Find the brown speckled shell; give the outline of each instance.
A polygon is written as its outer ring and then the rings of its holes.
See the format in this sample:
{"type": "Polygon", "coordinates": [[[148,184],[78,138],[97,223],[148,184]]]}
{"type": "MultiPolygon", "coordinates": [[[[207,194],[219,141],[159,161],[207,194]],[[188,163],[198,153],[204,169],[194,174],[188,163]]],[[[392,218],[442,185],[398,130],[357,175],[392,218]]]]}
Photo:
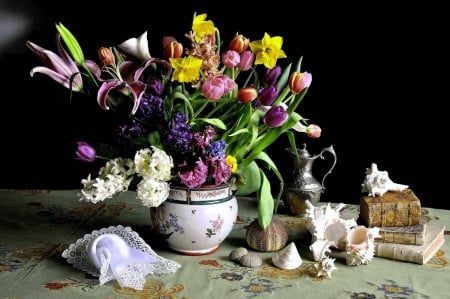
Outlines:
{"type": "Polygon", "coordinates": [[[287,230],[285,226],[281,220],[277,217],[273,216],[271,221],[267,228],[264,231],[260,226],[257,219],[251,222],[246,231],[246,240],[249,247],[256,250],[266,252],[277,251],[284,247],[287,243],[288,239],[288,235],[287,230]]]}

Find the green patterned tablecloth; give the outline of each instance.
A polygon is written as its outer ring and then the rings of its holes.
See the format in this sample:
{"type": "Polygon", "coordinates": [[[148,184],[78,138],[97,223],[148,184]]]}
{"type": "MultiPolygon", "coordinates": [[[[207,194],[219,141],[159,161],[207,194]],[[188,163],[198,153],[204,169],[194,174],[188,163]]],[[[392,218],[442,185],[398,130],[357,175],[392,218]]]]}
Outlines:
{"type": "MultiPolygon", "coordinates": [[[[375,257],[369,265],[347,266],[344,260],[336,260],[337,269],[330,278],[316,277],[308,246],[305,242],[305,219],[280,215],[289,230],[290,241],[295,242],[304,263],[296,270],[282,270],[273,266],[271,259],[273,252],[257,252],[249,250],[263,257],[263,265],[255,268],[247,268],[230,261],[228,257],[231,250],[239,246],[247,247],[245,239],[246,226],[255,218],[255,202],[249,198],[239,198],[239,214],[233,231],[217,252],[202,256],[186,256],[172,253],[152,231],[149,211],[138,203],[133,192],[127,192],[112,200],[95,205],[78,201],[75,190],[15,190],[2,190],[0,196],[0,299],[53,298],[106,298],[110,299],[125,298],[135,299],[164,298],[208,299],[215,298],[450,298],[450,269],[448,265],[450,246],[448,231],[445,232],[446,242],[427,264],[422,265],[375,257]],[[160,256],[177,261],[182,266],[177,272],[163,276],[148,275],[144,290],[121,289],[114,280],[98,287],[98,279],[72,267],[61,254],[70,244],[95,230],[119,224],[132,227],[160,256]]],[[[422,220],[429,223],[441,224],[450,229],[450,211],[423,207],[422,220]]],[[[358,205],[347,205],[341,213],[349,215],[359,215],[358,205]]]]}

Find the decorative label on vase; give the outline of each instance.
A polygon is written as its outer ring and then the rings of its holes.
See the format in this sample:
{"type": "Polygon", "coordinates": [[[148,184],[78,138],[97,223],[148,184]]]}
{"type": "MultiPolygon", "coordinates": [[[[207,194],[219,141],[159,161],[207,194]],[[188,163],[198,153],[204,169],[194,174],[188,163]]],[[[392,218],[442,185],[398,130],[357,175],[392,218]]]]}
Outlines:
{"type": "Polygon", "coordinates": [[[226,185],[222,185],[218,186],[209,186],[200,188],[196,188],[190,189],[185,187],[171,186],[171,187],[167,201],[172,202],[177,202],[191,204],[207,204],[225,202],[229,200],[233,195],[230,186],[226,185]]]}

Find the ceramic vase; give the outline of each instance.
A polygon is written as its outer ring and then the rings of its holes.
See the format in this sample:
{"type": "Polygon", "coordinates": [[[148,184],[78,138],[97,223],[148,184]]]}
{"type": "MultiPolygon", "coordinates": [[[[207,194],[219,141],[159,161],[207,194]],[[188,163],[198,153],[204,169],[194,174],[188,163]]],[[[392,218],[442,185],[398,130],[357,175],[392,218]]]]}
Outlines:
{"type": "Polygon", "coordinates": [[[171,186],[169,198],[158,207],[150,209],[152,223],[157,233],[165,239],[169,248],[178,253],[186,255],[204,255],[212,253],[218,250],[221,242],[225,240],[232,230],[237,217],[238,207],[237,200],[229,185],[224,184],[219,186],[210,186],[192,189],[179,186],[171,186]]]}

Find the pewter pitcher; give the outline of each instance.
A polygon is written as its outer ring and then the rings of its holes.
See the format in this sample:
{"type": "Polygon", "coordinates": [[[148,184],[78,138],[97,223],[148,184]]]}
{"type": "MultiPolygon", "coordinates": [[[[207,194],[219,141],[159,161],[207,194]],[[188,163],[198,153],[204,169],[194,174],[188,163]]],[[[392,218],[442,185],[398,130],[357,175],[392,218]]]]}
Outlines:
{"type": "Polygon", "coordinates": [[[294,169],[291,179],[286,186],[283,193],[283,202],[291,214],[298,216],[305,214],[306,204],[306,199],[315,206],[317,205],[320,200],[321,193],[325,190],[324,183],[327,176],[331,173],[335,166],[336,162],[336,155],[333,146],[325,148],[317,155],[313,156],[307,151],[305,143],[302,149],[297,149],[287,148],[286,150],[294,161],[294,169]],[[321,183],[314,177],[312,170],[315,160],[318,158],[324,159],[323,153],[329,152],[333,158],[333,163],[327,173],[323,177],[321,183]]]}

